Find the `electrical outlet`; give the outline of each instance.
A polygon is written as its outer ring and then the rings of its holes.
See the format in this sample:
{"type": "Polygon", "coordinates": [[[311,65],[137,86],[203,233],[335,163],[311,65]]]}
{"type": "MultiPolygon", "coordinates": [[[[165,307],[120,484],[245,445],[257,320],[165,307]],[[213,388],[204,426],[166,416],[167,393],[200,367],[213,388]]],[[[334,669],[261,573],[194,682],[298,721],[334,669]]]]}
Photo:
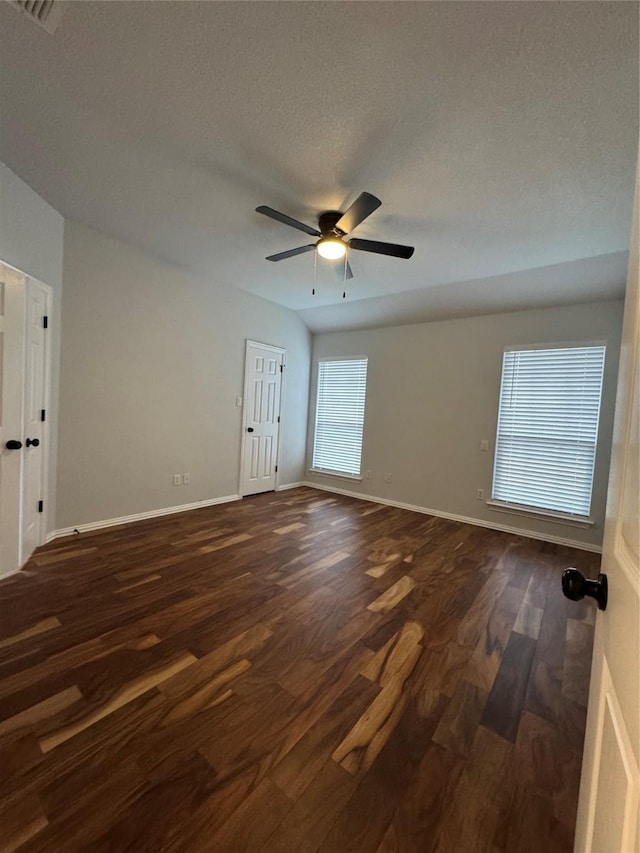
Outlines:
{"type": "Polygon", "coordinates": [[[484,490],[482,489],[477,489],[477,491],[476,496],[478,500],[484,500],[484,490]]]}
{"type": "Polygon", "coordinates": [[[483,451],[488,451],[488,439],[484,439],[480,441],[480,450],[483,451]]]}
{"type": "Polygon", "coordinates": [[[372,477],[372,473],[371,469],[367,469],[365,475],[365,479],[366,479],[370,480],[372,477]]]}
{"type": "Polygon", "coordinates": [[[391,484],[392,482],[392,476],[390,473],[386,473],[384,477],[384,482],[387,484],[391,484]]]}
{"type": "Polygon", "coordinates": [[[179,474],[174,474],[173,477],[173,486],[177,486],[181,485],[181,475],[179,474]]]}
{"type": "Polygon", "coordinates": [[[189,485],[190,483],[190,474],[185,472],[182,476],[182,481],[184,485],[189,485]]]}

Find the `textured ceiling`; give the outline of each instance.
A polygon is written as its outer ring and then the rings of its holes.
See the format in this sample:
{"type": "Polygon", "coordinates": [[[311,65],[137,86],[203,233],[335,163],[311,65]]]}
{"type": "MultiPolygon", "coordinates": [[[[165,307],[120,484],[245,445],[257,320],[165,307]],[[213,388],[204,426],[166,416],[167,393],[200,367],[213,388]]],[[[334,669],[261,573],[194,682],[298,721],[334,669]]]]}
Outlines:
{"type": "Polygon", "coordinates": [[[609,297],[623,292],[638,137],[638,4],[633,2],[70,2],[57,32],[52,37],[4,3],[0,3],[0,158],[68,218],[79,220],[228,286],[238,286],[300,311],[311,328],[341,328],[466,314],[609,297]],[[410,262],[352,252],[353,278],[345,301],[334,269],[319,260],[317,296],[312,297],[313,254],[271,265],[263,256],[310,242],[306,235],[254,213],[256,205],[267,204],[313,225],[322,209],[344,209],[363,189],[378,195],[384,203],[356,232],[357,236],[416,245],[410,262]]]}

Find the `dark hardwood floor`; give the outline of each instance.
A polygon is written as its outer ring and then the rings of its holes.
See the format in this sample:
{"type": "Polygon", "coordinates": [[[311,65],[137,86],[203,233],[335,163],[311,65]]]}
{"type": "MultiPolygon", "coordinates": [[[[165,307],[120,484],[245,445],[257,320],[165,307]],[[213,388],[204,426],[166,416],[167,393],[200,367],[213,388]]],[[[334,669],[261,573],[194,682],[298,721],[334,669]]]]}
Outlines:
{"type": "Polygon", "coordinates": [[[560,572],[569,564],[595,576],[600,558],[592,554],[303,488],[56,541],[38,552],[22,572],[0,583],[0,849],[39,851],[250,851],[254,853],[389,853],[395,851],[454,853],[569,853],[572,845],[585,718],[594,617],[593,605],[564,601],[560,589],[560,572]]]}

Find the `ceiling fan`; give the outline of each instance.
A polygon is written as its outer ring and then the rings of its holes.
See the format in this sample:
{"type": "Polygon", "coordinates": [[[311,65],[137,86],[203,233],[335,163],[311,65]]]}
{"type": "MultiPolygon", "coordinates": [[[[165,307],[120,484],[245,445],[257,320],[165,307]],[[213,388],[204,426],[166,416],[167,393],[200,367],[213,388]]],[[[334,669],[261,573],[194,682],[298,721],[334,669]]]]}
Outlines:
{"type": "Polygon", "coordinates": [[[414,247],[356,238],[344,239],[350,233],[381,205],[381,201],[371,193],[363,192],[344,213],[337,211],[325,211],[319,215],[317,229],[288,216],[267,206],[258,206],[255,211],[320,239],[314,243],[268,256],[267,260],[277,262],[304,253],[316,250],[321,257],[331,260],[344,259],[345,279],[354,277],[346,255],[348,250],[352,249],[406,259],[410,259],[414,252],[414,247]]]}

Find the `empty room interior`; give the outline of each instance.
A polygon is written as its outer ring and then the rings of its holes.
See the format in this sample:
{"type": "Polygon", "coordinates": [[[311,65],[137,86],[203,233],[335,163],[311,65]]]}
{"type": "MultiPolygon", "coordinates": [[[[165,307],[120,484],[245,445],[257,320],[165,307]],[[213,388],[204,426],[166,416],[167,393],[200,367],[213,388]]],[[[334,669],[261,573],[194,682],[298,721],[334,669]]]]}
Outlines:
{"type": "Polygon", "coordinates": [[[638,240],[639,3],[635,2],[373,2],[0,0],[0,851],[208,851],[218,853],[640,853],[640,322],[638,240]]]}

